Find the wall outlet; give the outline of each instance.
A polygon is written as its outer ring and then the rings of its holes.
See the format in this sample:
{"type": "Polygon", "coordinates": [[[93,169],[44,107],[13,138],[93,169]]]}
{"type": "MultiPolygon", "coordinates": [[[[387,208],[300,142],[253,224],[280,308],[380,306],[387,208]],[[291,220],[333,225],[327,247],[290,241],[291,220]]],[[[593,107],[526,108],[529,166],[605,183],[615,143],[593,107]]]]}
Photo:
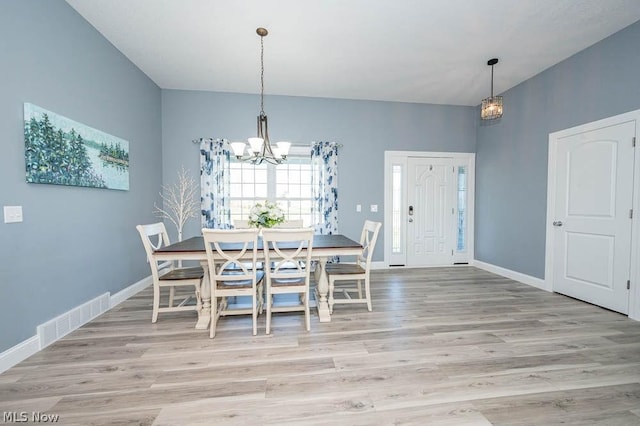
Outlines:
{"type": "Polygon", "coordinates": [[[370,207],[370,211],[373,212],[378,212],[378,205],[376,204],[372,204],[370,207]]]}
{"type": "Polygon", "coordinates": [[[361,204],[357,204],[356,207],[356,212],[361,212],[362,210],[362,206],[361,204]]]}
{"type": "Polygon", "coordinates": [[[23,222],[23,217],[22,206],[4,206],[4,223],[14,223],[23,222]]]}

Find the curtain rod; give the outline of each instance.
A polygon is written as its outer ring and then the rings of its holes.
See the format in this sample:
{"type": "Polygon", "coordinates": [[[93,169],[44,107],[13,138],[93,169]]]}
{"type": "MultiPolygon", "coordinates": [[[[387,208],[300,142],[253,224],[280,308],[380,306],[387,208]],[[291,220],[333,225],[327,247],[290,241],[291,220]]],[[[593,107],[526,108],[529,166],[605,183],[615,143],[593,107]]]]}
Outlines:
{"type": "MultiPolygon", "coordinates": [[[[309,147],[309,145],[299,144],[294,144],[292,143],[291,147],[303,148],[308,147],[309,147]]],[[[192,142],[194,144],[198,144],[200,143],[200,139],[193,139],[192,142]]],[[[343,144],[339,143],[336,145],[340,148],[343,147],[343,144]]]]}

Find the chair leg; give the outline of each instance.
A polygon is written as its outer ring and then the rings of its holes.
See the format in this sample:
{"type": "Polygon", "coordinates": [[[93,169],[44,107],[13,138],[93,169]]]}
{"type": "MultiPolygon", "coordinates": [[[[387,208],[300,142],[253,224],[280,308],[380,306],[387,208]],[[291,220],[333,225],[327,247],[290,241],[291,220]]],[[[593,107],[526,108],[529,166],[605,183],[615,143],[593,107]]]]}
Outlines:
{"type": "Polygon", "coordinates": [[[270,334],[271,324],[271,316],[272,300],[272,296],[269,287],[267,287],[266,304],[266,335],[270,334]]]}
{"type": "Polygon", "coordinates": [[[257,289],[258,295],[258,304],[259,308],[258,312],[260,316],[263,312],[264,302],[264,288],[262,284],[260,284],[257,289]]]}
{"type": "Polygon", "coordinates": [[[175,286],[171,286],[170,288],[169,297],[169,307],[173,307],[174,298],[175,294],[175,286]]]}
{"type": "Polygon", "coordinates": [[[216,327],[217,319],[217,308],[218,299],[212,293],[211,302],[211,308],[210,329],[210,338],[214,338],[215,336],[216,327]]]}
{"type": "Polygon", "coordinates": [[[252,314],[253,332],[253,336],[257,336],[257,317],[258,313],[257,304],[257,295],[254,293],[252,296],[252,314]]]}
{"type": "Polygon", "coordinates": [[[160,289],[158,285],[154,284],[153,293],[153,302],[152,319],[152,323],[156,323],[157,321],[159,309],[160,293],[160,289]]]}
{"type": "Polygon", "coordinates": [[[363,298],[362,293],[362,280],[358,279],[357,282],[357,284],[358,298],[361,299],[363,298]]]}
{"type": "Polygon", "coordinates": [[[365,279],[365,292],[367,304],[368,311],[372,312],[372,305],[370,293],[370,281],[368,275],[365,279]]]}
{"type": "Polygon", "coordinates": [[[305,318],[306,330],[310,332],[310,318],[309,297],[309,293],[308,291],[304,293],[304,300],[305,314],[305,318]]]}

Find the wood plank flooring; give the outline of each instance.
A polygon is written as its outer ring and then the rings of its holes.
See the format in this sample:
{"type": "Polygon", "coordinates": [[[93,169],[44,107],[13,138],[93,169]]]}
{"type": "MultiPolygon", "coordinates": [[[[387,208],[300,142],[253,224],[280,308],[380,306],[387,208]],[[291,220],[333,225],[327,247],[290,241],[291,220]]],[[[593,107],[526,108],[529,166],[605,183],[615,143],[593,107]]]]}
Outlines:
{"type": "Polygon", "coordinates": [[[337,305],[331,323],[319,323],[314,312],[311,332],[305,332],[302,313],[274,314],[271,336],[264,335],[264,316],[260,317],[258,336],[252,336],[250,317],[227,317],[220,319],[215,340],[209,340],[207,331],[194,330],[195,312],[161,314],[156,324],[151,324],[151,290],[147,289],[15,367],[0,375],[0,411],[54,414],[61,416],[58,424],[73,425],[454,425],[640,425],[640,324],[621,315],[561,295],[548,293],[472,267],[397,270],[372,272],[373,313],[368,312],[365,305],[337,305]]]}

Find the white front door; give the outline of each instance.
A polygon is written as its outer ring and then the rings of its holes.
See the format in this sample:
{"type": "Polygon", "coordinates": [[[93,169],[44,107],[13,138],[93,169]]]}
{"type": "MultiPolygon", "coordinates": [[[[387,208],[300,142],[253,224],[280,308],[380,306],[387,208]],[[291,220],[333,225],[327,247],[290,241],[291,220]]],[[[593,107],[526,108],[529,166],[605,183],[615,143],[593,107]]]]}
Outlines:
{"type": "Polygon", "coordinates": [[[553,249],[555,256],[553,264],[553,290],[622,313],[629,313],[629,291],[626,284],[630,278],[632,205],[634,154],[632,142],[635,135],[635,121],[628,121],[616,125],[599,128],[575,134],[558,139],[556,157],[555,210],[553,220],[553,249]]]}
{"type": "Polygon", "coordinates": [[[447,265],[453,264],[454,237],[455,183],[454,164],[451,158],[409,158],[407,168],[408,199],[407,250],[407,265],[413,267],[424,266],[447,265]]]}

